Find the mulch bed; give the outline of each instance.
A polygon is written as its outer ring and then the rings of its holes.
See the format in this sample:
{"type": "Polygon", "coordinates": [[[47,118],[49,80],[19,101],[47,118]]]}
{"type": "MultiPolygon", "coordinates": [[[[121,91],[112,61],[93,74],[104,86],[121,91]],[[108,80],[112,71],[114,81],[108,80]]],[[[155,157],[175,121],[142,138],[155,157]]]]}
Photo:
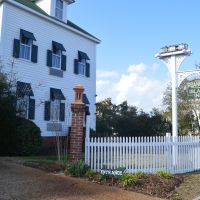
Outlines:
{"type": "MultiPolygon", "coordinates": [[[[87,178],[87,180],[103,185],[118,187],[123,188],[126,190],[132,191],[145,194],[148,195],[167,199],[171,199],[173,194],[175,190],[183,181],[183,176],[179,175],[174,175],[170,178],[164,178],[159,176],[155,174],[146,174],[146,175],[140,178],[139,179],[136,184],[130,186],[124,187],[121,181],[118,179],[114,177],[107,177],[102,180],[100,180],[97,178],[87,178]]],[[[22,163],[26,166],[27,166],[40,169],[49,172],[53,173],[62,172],[65,170],[65,166],[60,164],[54,163],[47,163],[27,162],[22,163]]]]}
{"type": "Polygon", "coordinates": [[[88,180],[96,183],[110,186],[114,186],[118,187],[123,188],[126,190],[132,191],[158,197],[163,198],[169,199],[171,198],[173,194],[175,189],[183,182],[183,176],[179,175],[175,175],[171,178],[167,179],[168,178],[159,177],[158,175],[152,174],[148,174],[145,176],[140,178],[136,184],[127,187],[123,187],[122,183],[117,179],[108,177],[105,179],[100,181],[92,178],[88,178],[90,179],[88,180]]]}

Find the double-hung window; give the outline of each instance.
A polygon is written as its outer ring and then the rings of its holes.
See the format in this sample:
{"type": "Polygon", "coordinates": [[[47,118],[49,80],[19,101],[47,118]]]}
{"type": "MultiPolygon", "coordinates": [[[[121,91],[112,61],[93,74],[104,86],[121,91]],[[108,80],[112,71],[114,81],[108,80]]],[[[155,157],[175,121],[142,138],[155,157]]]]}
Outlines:
{"type": "Polygon", "coordinates": [[[52,101],[51,102],[51,107],[50,111],[51,113],[51,117],[50,117],[53,122],[58,122],[60,118],[60,105],[61,101],[57,99],[56,99],[52,101]]]}
{"type": "Polygon", "coordinates": [[[45,104],[45,108],[44,117],[46,121],[50,121],[55,122],[64,121],[65,119],[65,103],[63,102],[65,99],[65,98],[61,90],[62,89],[50,88],[50,101],[46,101],[45,104]]]}
{"type": "Polygon", "coordinates": [[[32,119],[32,121],[35,117],[35,99],[30,98],[34,96],[30,83],[28,83],[17,81],[17,86],[16,90],[17,98],[17,115],[24,118],[28,119],[32,119]]]}
{"type": "Polygon", "coordinates": [[[34,41],[36,41],[34,34],[28,31],[21,29],[20,30],[20,35],[19,39],[14,39],[13,52],[13,57],[18,58],[22,58],[28,60],[29,60],[34,63],[37,63],[38,51],[38,46],[34,45],[33,42],[34,41]]]}
{"type": "Polygon", "coordinates": [[[55,46],[53,46],[52,57],[52,67],[59,69],[61,68],[61,59],[62,51],[55,46]]]}
{"type": "Polygon", "coordinates": [[[78,62],[78,74],[85,76],[86,70],[86,60],[84,59],[80,59],[82,60],[78,62]]]}
{"type": "Polygon", "coordinates": [[[22,34],[20,40],[20,58],[21,58],[25,59],[30,60],[31,51],[31,47],[33,42],[32,39],[28,38],[22,34]]]}
{"type": "Polygon", "coordinates": [[[22,97],[18,97],[17,102],[17,113],[20,117],[28,119],[29,103],[29,96],[26,95],[22,97]]]}
{"type": "Polygon", "coordinates": [[[51,68],[50,73],[50,75],[54,75],[56,76],[63,77],[63,75],[62,71],[66,71],[66,62],[67,56],[62,53],[67,51],[66,50],[62,44],[54,41],[52,41],[52,45],[51,50],[47,50],[47,66],[49,66],[51,68]]]}
{"type": "Polygon", "coordinates": [[[55,17],[61,20],[63,19],[63,0],[56,0],[55,16],[55,17]]]}
{"type": "Polygon", "coordinates": [[[78,51],[78,59],[75,59],[74,62],[74,73],[78,75],[81,75],[86,77],[90,77],[90,63],[89,65],[88,60],[90,60],[90,59],[87,54],[81,51],[78,51]]]}

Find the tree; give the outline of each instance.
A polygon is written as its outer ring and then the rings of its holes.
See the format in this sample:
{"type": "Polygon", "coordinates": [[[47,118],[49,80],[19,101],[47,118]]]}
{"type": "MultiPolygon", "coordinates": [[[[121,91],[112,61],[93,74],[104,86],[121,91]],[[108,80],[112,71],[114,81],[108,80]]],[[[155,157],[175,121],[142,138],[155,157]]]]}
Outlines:
{"type": "Polygon", "coordinates": [[[97,116],[97,135],[106,136],[111,136],[112,134],[113,129],[112,128],[114,124],[113,125],[115,117],[116,116],[114,116],[116,112],[114,110],[116,109],[114,105],[112,104],[111,99],[112,98],[108,98],[96,104],[97,116]]]}
{"type": "MultiPolygon", "coordinates": [[[[177,92],[178,104],[178,124],[179,134],[182,135],[186,135],[190,132],[195,133],[195,132],[199,132],[200,128],[199,120],[199,111],[200,105],[198,100],[194,98],[188,98],[187,91],[187,86],[188,80],[186,79],[181,85],[178,90],[177,92]]],[[[163,98],[163,104],[165,107],[165,109],[163,113],[163,117],[168,121],[172,121],[171,117],[172,115],[172,102],[171,89],[171,85],[168,85],[164,93],[163,98]]]]}
{"type": "Polygon", "coordinates": [[[36,154],[40,150],[41,144],[41,139],[40,130],[34,123],[24,119],[17,117],[17,112],[16,108],[17,96],[14,89],[13,80],[9,79],[9,75],[0,70],[0,139],[0,155],[10,155],[8,156],[15,155],[25,155],[36,154]]]}
{"type": "Polygon", "coordinates": [[[16,100],[15,96],[10,87],[9,82],[7,75],[0,70],[0,139],[0,154],[3,155],[7,154],[9,155],[15,150],[16,146],[14,134],[15,134],[16,120],[16,108],[15,104],[16,100]],[[9,149],[7,146],[9,143],[9,149]]]}
{"type": "Polygon", "coordinates": [[[133,106],[129,106],[126,100],[120,104],[116,106],[116,115],[115,113],[116,118],[114,121],[114,128],[116,133],[118,133],[118,136],[131,136],[132,134],[137,132],[136,120],[137,116],[137,108],[133,106]]]}
{"type": "Polygon", "coordinates": [[[137,107],[128,105],[127,100],[118,105],[113,104],[110,98],[109,98],[97,103],[97,127],[96,136],[124,136],[128,137],[135,136],[150,136],[161,135],[166,134],[166,131],[170,124],[164,120],[162,115],[157,109],[153,109],[151,113],[149,114],[142,111],[138,111],[137,107]]]}

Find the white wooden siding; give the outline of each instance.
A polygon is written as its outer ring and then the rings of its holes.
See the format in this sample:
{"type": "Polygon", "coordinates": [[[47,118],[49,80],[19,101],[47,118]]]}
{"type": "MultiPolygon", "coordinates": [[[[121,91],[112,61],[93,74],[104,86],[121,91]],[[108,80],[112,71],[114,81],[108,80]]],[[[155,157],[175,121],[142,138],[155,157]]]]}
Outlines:
{"type": "MultiPolygon", "coordinates": [[[[3,47],[2,58],[5,71],[10,71],[10,63],[14,60],[15,63],[14,68],[17,80],[27,82],[31,84],[36,102],[35,122],[41,129],[43,136],[52,136],[51,132],[46,131],[46,121],[44,121],[44,102],[50,99],[50,87],[61,89],[66,99],[66,104],[68,108],[70,112],[70,105],[74,99],[74,94],[73,87],[77,84],[83,84],[85,91],[90,102],[91,122],[91,128],[95,129],[95,105],[96,83],[96,43],[80,35],[66,29],[53,23],[14,6],[10,4],[4,3],[6,13],[6,25],[3,31],[5,34],[2,35],[3,47]],[[37,41],[33,43],[38,46],[38,63],[34,63],[21,59],[15,59],[12,57],[13,51],[13,38],[19,39],[20,32],[20,28],[29,31],[33,33],[37,41]],[[46,64],[47,54],[47,49],[51,49],[52,45],[52,40],[62,43],[66,50],[65,54],[67,55],[67,67],[63,74],[63,78],[49,75],[49,68],[46,64]],[[90,58],[90,78],[80,76],[73,73],[74,69],[74,59],[77,59],[78,55],[78,50],[85,52],[90,58]]],[[[70,114],[66,112],[66,120],[62,125],[68,126],[67,121],[70,125],[71,120],[67,118],[70,114]]]]}

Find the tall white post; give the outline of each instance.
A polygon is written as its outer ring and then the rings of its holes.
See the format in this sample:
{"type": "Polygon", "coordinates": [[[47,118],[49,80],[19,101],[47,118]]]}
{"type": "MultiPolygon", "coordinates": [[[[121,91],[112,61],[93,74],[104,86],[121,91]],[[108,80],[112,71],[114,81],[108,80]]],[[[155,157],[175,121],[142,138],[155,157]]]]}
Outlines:
{"type": "Polygon", "coordinates": [[[176,56],[174,55],[175,56],[171,56],[171,62],[172,60],[171,65],[172,63],[171,70],[171,74],[172,90],[172,136],[174,137],[178,136],[178,120],[177,103],[177,71],[176,60],[176,56]]]}
{"type": "Polygon", "coordinates": [[[156,54],[155,56],[163,61],[167,66],[171,76],[172,90],[172,135],[173,137],[177,137],[178,135],[178,120],[177,101],[177,91],[178,83],[177,85],[178,79],[177,81],[178,75],[178,70],[181,64],[185,58],[191,54],[191,50],[189,49],[187,44],[178,44],[176,45],[172,45],[161,48],[160,53],[156,54]]]}
{"type": "Polygon", "coordinates": [[[179,44],[177,45],[166,46],[162,48],[161,47],[160,53],[156,55],[156,57],[164,61],[164,62],[167,66],[171,76],[172,92],[172,134],[173,138],[172,139],[173,143],[172,150],[172,160],[173,164],[172,173],[176,167],[177,163],[177,157],[178,151],[176,143],[178,139],[178,119],[177,100],[177,91],[178,83],[177,85],[178,79],[177,81],[178,75],[178,70],[181,64],[185,58],[191,54],[191,52],[187,44],[179,44]]]}

